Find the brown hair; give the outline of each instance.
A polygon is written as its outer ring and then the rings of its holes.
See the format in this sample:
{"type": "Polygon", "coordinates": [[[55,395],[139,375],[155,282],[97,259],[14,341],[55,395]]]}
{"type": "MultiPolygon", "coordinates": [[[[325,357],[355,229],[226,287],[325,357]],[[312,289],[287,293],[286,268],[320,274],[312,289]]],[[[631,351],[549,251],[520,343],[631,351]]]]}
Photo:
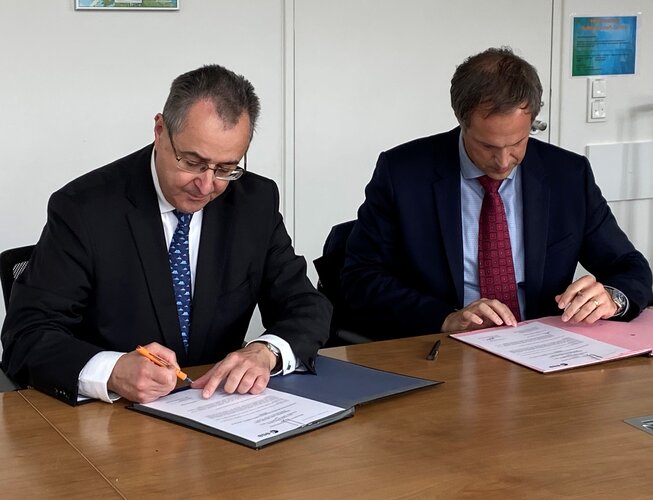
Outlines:
{"type": "Polygon", "coordinates": [[[528,109],[533,121],[541,109],[542,86],[536,70],[531,64],[513,53],[509,46],[499,48],[492,48],[468,58],[458,66],[451,80],[451,104],[456,117],[463,128],[469,126],[472,113],[481,106],[486,112],[486,117],[498,113],[505,113],[517,108],[528,109]]]}

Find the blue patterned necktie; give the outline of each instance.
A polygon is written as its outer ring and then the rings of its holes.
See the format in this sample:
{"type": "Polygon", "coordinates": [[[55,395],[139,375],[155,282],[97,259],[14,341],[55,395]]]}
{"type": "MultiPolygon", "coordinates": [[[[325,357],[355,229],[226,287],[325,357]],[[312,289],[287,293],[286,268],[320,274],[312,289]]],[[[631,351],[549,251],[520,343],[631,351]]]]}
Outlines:
{"type": "Polygon", "coordinates": [[[170,244],[169,253],[169,258],[176,303],[180,326],[182,340],[185,350],[188,351],[190,321],[191,305],[191,274],[189,252],[189,228],[191,219],[193,214],[182,213],[175,210],[173,212],[178,219],[178,223],[170,244]]]}

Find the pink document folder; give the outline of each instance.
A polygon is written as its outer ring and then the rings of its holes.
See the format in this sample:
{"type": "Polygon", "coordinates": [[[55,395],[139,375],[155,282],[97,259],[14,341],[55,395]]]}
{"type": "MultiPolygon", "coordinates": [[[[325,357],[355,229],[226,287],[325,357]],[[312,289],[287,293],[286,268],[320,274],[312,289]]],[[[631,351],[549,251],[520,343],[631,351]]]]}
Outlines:
{"type": "MultiPolygon", "coordinates": [[[[533,323],[538,323],[609,345],[596,348],[602,344],[587,344],[589,351],[577,350],[573,343],[557,340],[542,342],[543,348],[536,343],[522,349],[524,339],[519,335],[527,335],[527,329],[520,328],[514,332],[514,341],[511,334],[512,327],[504,326],[451,334],[451,337],[540,372],[546,373],[599,363],[645,354],[653,357],[653,309],[645,309],[639,317],[629,322],[600,320],[592,325],[580,324],[573,325],[562,322],[559,316],[546,317],[519,323],[518,328],[533,323]],[[592,354],[592,349],[603,349],[602,355],[592,354]],[[531,349],[527,356],[520,353],[531,349]]],[[[532,330],[536,336],[540,335],[540,330],[532,330]]],[[[577,346],[583,342],[571,339],[577,346]]]]}
{"type": "Polygon", "coordinates": [[[600,320],[593,325],[581,324],[572,325],[562,322],[559,316],[548,317],[533,321],[537,321],[598,340],[606,343],[616,345],[634,351],[650,350],[653,354],[653,309],[645,309],[638,317],[629,322],[624,322],[604,320],[600,320]]]}

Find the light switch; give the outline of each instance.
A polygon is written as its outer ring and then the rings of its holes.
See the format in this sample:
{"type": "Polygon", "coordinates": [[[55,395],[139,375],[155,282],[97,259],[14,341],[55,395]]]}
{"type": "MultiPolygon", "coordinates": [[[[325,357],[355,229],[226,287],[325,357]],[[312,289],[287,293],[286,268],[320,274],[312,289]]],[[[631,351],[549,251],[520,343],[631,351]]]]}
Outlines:
{"type": "Polygon", "coordinates": [[[594,99],[591,104],[591,109],[592,119],[597,120],[606,119],[606,108],[604,99],[594,99]]]}
{"type": "Polygon", "coordinates": [[[606,78],[587,78],[587,109],[586,120],[588,123],[603,122],[607,121],[607,82],[606,78]]]}
{"type": "Polygon", "coordinates": [[[591,98],[603,98],[607,97],[607,80],[604,78],[598,78],[592,79],[591,86],[591,98]]]}

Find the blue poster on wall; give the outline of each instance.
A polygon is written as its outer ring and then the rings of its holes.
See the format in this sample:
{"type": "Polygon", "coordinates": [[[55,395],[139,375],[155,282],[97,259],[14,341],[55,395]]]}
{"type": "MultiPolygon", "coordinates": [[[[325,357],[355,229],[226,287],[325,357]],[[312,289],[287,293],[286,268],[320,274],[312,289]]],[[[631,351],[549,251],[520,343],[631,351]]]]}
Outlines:
{"type": "Polygon", "coordinates": [[[615,16],[611,17],[573,17],[572,70],[572,76],[621,75],[630,75],[635,73],[636,52],[637,44],[637,16],[615,16]]]}

